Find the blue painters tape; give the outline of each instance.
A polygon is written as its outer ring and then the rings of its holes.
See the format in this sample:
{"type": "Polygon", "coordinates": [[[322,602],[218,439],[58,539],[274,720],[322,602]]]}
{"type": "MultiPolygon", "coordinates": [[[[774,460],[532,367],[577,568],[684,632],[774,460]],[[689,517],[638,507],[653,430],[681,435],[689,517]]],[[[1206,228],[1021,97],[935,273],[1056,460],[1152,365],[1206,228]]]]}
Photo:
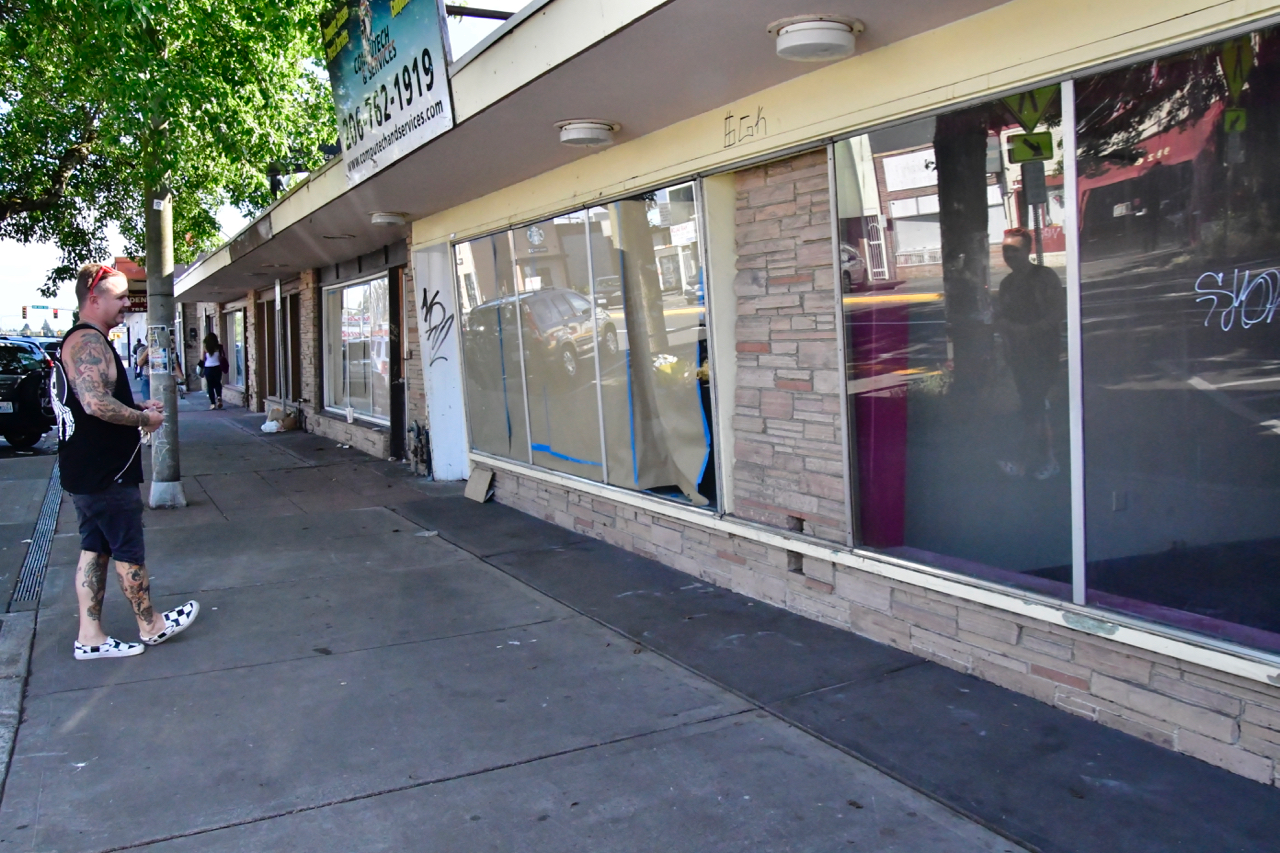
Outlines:
{"type": "Polygon", "coordinates": [[[602,467],[601,463],[588,460],[579,459],[554,451],[548,444],[533,444],[532,447],[534,451],[545,453],[559,459],[573,463],[591,466],[602,467]]]}

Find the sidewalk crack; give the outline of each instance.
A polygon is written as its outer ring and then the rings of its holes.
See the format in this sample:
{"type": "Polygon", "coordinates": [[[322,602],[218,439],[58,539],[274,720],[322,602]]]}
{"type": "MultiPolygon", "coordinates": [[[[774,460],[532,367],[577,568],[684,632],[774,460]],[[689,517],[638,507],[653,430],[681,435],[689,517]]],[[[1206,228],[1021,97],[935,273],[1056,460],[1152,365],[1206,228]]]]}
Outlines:
{"type": "Polygon", "coordinates": [[[557,758],[624,743],[692,726],[699,726],[753,713],[757,709],[751,708],[682,722],[677,724],[552,752],[528,758],[442,777],[350,796],[212,827],[158,837],[100,850],[95,853],[117,853],[175,840],[200,836],[223,830],[262,823],[276,819],[417,789],[475,777],[494,772],[522,767],[557,758]]]}

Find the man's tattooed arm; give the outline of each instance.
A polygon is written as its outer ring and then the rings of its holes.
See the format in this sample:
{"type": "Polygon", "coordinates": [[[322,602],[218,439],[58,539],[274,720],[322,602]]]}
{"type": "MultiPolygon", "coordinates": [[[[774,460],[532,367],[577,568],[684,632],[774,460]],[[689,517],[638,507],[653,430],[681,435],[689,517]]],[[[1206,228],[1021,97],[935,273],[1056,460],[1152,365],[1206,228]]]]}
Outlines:
{"type": "Polygon", "coordinates": [[[131,408],[112,397],[112,383],[110,372],[114,359],[104,339],[100,335],[87,331],[72,336],[64,346],[61,356],[70,381],[81,404],[90,415],[111,423],[132,426],[146,426],[149,422],[148,412],[131,408]]]}

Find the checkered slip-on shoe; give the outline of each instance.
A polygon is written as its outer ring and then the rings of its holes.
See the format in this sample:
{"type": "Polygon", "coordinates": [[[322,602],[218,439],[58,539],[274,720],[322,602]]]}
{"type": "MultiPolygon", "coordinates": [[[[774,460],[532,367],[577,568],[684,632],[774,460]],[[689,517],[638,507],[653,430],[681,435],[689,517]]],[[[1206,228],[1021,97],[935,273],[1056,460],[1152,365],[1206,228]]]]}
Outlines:
{"type": "Polygon", "coordinates": [[[142,643],[153,646],[164,642],[185,630],[195,619],[199,612],[199,605],[197,601],[192,600],[177,608],[162,614],[166,628],[153,637],[140,637],[142,643]]]}
{"type": "Polygon", "coordinates": [[[140,643],[132,643],[122,642],[113,638],[109,638],[104,642],[97,645],[87,645],[76,642],[74,646],[74,656],[76,660],[90,660],[102,658],[113,658],[135,656],[141,654],[145,651],[145,646],[140,643]]]}

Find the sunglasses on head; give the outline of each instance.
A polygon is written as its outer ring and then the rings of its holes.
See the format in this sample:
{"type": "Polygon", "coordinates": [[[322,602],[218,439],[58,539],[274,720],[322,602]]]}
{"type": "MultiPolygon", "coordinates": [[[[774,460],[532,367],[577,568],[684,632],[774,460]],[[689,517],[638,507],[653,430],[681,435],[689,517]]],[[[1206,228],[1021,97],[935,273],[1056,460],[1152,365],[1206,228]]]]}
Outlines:
{"type": "Polygon", "coordinates": [[[103,278],[107,275],[113,275],[118,274],[118,270],[108,265],[103,264],[95,274],[88,287],[87,291],[87,295],[92,295],[97,284],[103,278]]]}

